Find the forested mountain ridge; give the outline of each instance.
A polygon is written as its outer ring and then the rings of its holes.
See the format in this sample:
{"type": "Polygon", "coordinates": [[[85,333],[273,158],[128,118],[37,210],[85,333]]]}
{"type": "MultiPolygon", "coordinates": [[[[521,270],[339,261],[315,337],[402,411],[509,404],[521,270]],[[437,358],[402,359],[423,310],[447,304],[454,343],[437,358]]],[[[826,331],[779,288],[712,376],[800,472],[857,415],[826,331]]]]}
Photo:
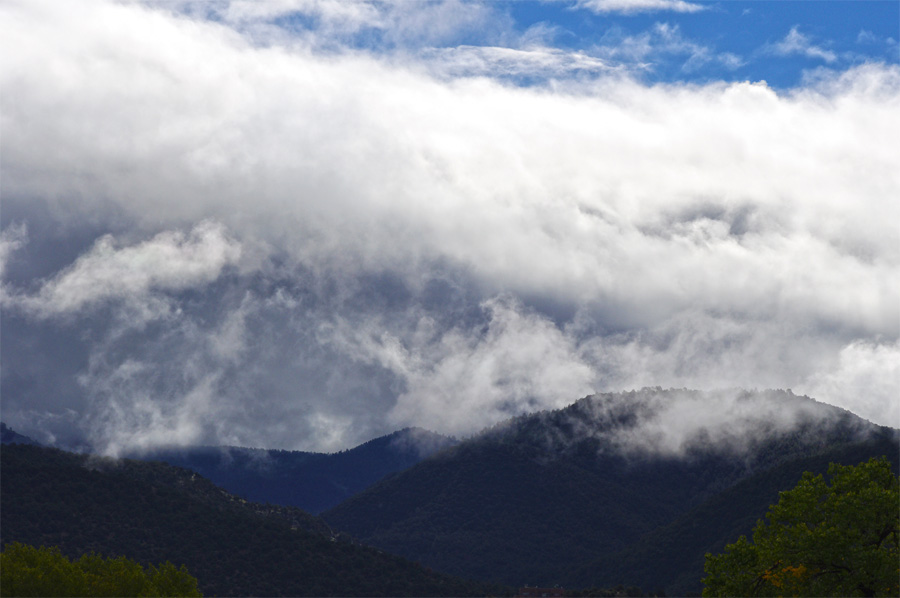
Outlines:
{"type": "Polygon", "coordinates": [[[474,595],[503,592],[503,588],[458,579],[427,570],[407,560],[332,537],[326,525],[296,509],[251,504],[229,495],[194,472],[162,464],[68,453],[55,449],[6,444],[0,453],[0,520],[0,542],[58,546],[70,557],[93,551],[107,555],[122,555],[145,564],[169,560],[177,566],[183,564],[196,576],[205,595],[241,596],[250,595],[285,596],[474,595]]]}
{"type": "Polygon", "coordinates": [[[610,586],[638,579],[644,589],[665,588],[670,595],[681,595],[700,592],[705,553],[721,553],[725,545],[734,541],[741,535],[749,535],[756,521],[764,517],[770,505],[776,503],[781,492],[794,486],[805,471],[825,473],[829,464],[855,465],[866,461],[873,456],[892,455],[894,472],[900,471],[897,434],[883,431],[864,441],[842,445],[821,451],[816,455],[792,459],[751,475],[693,508],[673,521],[652,531],[624,550],[573,567],[570,576],[576,586],[598,585],[610,586]]]}
{"type": "MultiPolygon", "coordinates": [[[[639,392],[591,396],[559,410],[518,417],[497,426],[376,485],[322,515],[331,525],[374,545],[450,573],[511,584],[524,584],[607,587],[619,582],[644,587],[683,584],[683,580],[645,575],[646,559],[618,570],[622,575],[613,582],[600,571],[581,570],[575,565],[603,562],[633,547],[641,555],[642,539],[676,521],[741,481],[779,471],[777,467],[806,459],[811,466],[822,467],[819,458],[843,447],[865,459],[889,452],[894,460],[900,448],[896,431],[871,424],[846,411],[785,391],[706,393],[646,388],[639,392]]],[[[727,521],[715,522],[715,529],[732,532],[735,518],[752,523],[763,514],[772,497],[764,492],[739,512],[720,513],[727,521]]],[[[696,592],[702,575],[702,553],[699,570],[686,573],[696,579],[696,592]]],[[[773,488],[788,489],[796,480],[773,488]]],[[[698,554],[684,562],[692,567],[698,554]]],[[[713,542],[734,541],[731,536],[713,542]]]]}
{"type": "Polygon", "coordinates": [[[128,453],[127,458],[160,461],[195,471],[229,492],[251,501],[298,507],[310,513],[317,513],[334,506],[370,486],[387,475],[406,469],[438,451],[456,444],[456,439],[418,428],[405,428],[394,433],[371,440],[354,448],[336,453],[324,453],[213,446],[162,447],[150,451],[128,453]]]}
{"type": "Polygon", "coordinates": [[[1,542],[59,545],[71,557],[90,550],[126,556],[146,563],[167,560],[186,565],[208,595],[459,595],[505,592],[504,588],[451,578],[350,542],[350,536],[444,572],[505,585],[563,585],[571,588],[629,586],[675,594],[699,592],[704,552],[716,552],[748,530],[782,491],[793,486],[803,471],[823,472],[830,461],[852,464],[885,454],[897,465],[900,443],[898,431],[871,424],[845,411],[784,391],[711,393],[649,389],[637,392],[588,396],[565,408],[512,418],[458,444],[435,434],[432,455],[411,454],[412,446],[395,446],[406,430],[334,455],[251,449],[208,449],[206,467],[232,463],[244,481],[267,478],[275,487],[302,463],[316,463],[326,480],[383,466],[388,452],[418,463],[387,477],[323,515],[328,523],[297,508],[249,502],[222,490],[198,473],[161,463],[107,458],[18,445],[3,445],[0,485],[1,542]]]}

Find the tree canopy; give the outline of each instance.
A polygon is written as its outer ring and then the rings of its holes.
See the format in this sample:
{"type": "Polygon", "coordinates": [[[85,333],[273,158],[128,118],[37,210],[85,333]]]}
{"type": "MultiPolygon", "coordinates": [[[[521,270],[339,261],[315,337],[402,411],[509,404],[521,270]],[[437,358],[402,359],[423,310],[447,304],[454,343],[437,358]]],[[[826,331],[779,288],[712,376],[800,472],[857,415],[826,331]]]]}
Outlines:
{"type": "Polygon", "coordinates": [[[830,465],[827,479],[807,472],[794,489],[781,493],[778,503],[770,507],[765,521],[759,520],[753,532],[753,542],[742,536],[719,555],[706,554],[705,596],[899,596],[900,591],[900,480],[893,473],[887,458],[873,459],[855,466],[830,465]]]}
{"type": "Polygon", "coordinates": [[[40,596],[45,597],[68,596],[102,597],[141,596],[166,596],[201,597],[197,581],[184,567],[178,568],[168,561],[158,566],[149,565],[145,568],[136,562],[124,557],[106,558],[90,552],[71,562],[57,547],[39,548],[19,543],[11,543],[0,554],[0,596],[40,596]]]}

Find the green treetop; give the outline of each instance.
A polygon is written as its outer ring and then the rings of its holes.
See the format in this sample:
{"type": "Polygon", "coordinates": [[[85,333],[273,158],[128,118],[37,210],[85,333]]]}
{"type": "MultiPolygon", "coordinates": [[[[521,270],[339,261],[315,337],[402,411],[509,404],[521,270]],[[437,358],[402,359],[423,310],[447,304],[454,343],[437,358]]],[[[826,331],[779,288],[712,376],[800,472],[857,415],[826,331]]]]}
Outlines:
{"type": "Polygon", "coordinates": [[[124,557],[105,558],[95,554],[87,554],[72,562],[61,553],[57,547],[37,548],[17,542],[6,546],[0,557],[0,596],[85,597],[132,597],[163,596],[200,597],[197,580],[188,573],[184,566],[177,568],[169,562],[156,566],[150,565],[146,568],[124,557]]]}
{"type": "Polygon", "coordinates": [[[893,475],[888,460],[881,458],[854,466],[829,465],[829,482],[807,471],[793,490],[782,492],[778,503],[770,507],[765,522],[760,520],[754,529],[752,543],[743,535],[720,555],[706,555],[704,596],[899,596],[900,589],[900,479],[893,475]]]}

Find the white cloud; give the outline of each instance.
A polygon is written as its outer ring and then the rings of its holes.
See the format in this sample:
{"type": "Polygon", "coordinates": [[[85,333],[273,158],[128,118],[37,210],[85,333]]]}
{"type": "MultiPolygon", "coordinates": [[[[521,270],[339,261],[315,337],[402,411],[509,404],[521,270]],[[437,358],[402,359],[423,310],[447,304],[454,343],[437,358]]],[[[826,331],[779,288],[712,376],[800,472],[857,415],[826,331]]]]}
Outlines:
{"type": "Polygon", "coordinates": [[[7,265],[13,253],[24,245],[27,241],[28,235],[26,226],[21,223],[9,226],[0,233],[0,283],[6,270],[7,265]]]}
{"type": "Polygon", "coordinates": [[[833,52],[813,44],[811,39],[806,35],[800,32],[798,26],[793,26],[784,39],[771,46],[771,51],[777,54],[786,56],[798,54],[806,56],[810,58],[821,59],[828,63],[836,62],[838,56],[833,52]]]}
{"type": "Polygon", "coordinates": [[[570,52],[548,47],[530,47],[526,49],[518,49],[502,47],[458,46],[453,48],[435,49],[423,53],[423,58],[427,61],[430,71],[442,77],[478,76],[495,77],[535,77],[543,80],[558,77],[565,77],[581,73],[594,74],[614,69],[607,62],[582,52],[570,52]]]}
{"type": "Polygon", "coordinates": [[[682,71],[691,72],[709,65],[718,65],[730,70],[736,69],[744,64],[743,59],[731,52],[715,52],[711,47],[700,44],[686,38],[681,33],[680,27],[666,23],[656,23],[652,28],[637,35],[627,35],[619,29],[613,27],[606,33],[597,47],[592,52],[606,59],[609,63],[637,69],[653,69],[655,63],[670,56],[683,56],[687,57],[682,66],[682,71]]]}
{"type": "Polygon", "coordinates": [[[93,371],[83,377],[82,382],[89,389],[95,408],[90,414],[89,426],[95,450],[104,454],[118,456],[127,450],[145,450],[159,446],[196,444],[202,442],[204,429],[223,415],[216,399],[218,381],[216,375],[208,375],[194,381],[181,392],[171,395],[153,393],[151,381],[159,376],[156,364],[127,360],[102,372],[93,371]]]}
{"type": "Polygon", "coordinates": [[[884,37],[868,30],[862,29],[858,34],[856,40],[856,44],[869,45],[880,45],[889,48],[897,45],[897,40],[892,37],[884,37]]]}
{"type": "MultiPolygon", "coordinates": [[[[217,278],[225,266],[236,262],[240,255],[240,246],[226,236],[224,229],[216,223],[204,222],[199,224],[187,235],[178,231],[161,233],[148,241],[127,247],[120,247],[113,237],[106,236],[98,240],[90,250],[69,267],[44,283],[35,296],[20,296],[16,302],[26,309],[42,317],[74,314],[110,300],[120,300],[130,303],[145,304],[153,291],[177,291],[207,284],[217,278]]],[[[144,311],[152,318],[153,307],[146,305],[144,311]]]]}
{"type": "MultiPolygon", "coordinates": [[[[410,2],[403,0],[281,0],[261,2],[250,0],[181,0],[175,4],[182,13],[209,16],[228,24],[259,45],[283,44],[314,47],[322,49],[338,49],[344,44],[360,43],[365,46],[414,48],[423,46],[452,44],[458,39],[476,32],[489,35],[500,35],[508,30],[509,20],[492,3],[468,0],[434,0],[410,2]]],[[[162,7],[172,7],[174,3],[162,3],[162,7]]]]}
{"type": "Polygon", "coordinates": [[[856,42],[860,44],[872,44],[879,43],[881,40],[879,36],[868,30],[862,29],[858,34],[856,42]]]}
{"type": "Polygon", "coordinates": [[[861,416],[880,424],[900,428],[900,342],[889,342],[856,341],[842,348],[839,353],[837,363],[810,376],[801,387],[803,392],[811,394],[826,402],[841,406],[861,416]]]}
{"type": "MultiPolygon", "coordinates": [[[[595,422],[621,421],[621,414],[635,414],[630,426],[619,425],[609,432],[593,430],[574,419],[575,434],[593,435],[619,449],[628,452],[648,453],[677,456],[714,446],[722,450],[740,454],[777,436],[798,429],[811,436],[809,440],[822,442],[830,427],[839,421],[840,412],[824,410],[806,397],[798,397],[789,391],[750,391],[734,389],[702,392],[672,389],[664,391],[658,387],[643,389],[637,392],[590,397],[581,407],[595,422]]],[[[865,433],[861,425],[857,431],[865,433]]]]}
{"type": "Polygon", "coordinates": [[[537,314],[529,313],[510,298],[493,298],[480,305],[487,318],[483,328],[441,330],[429,316],[423,316],[416,322],[414,332],[401,338],[388,333],[380,326],[360,327],[343,324],[323,331],[329,342],[338,345],[342,351],[363,362],[374,362],[396,374],[402,382],[404,390],[399,395],[389,418],[397,426],[418,425],[455,434],[467,433],[515,414],[550,407],[561,407],[590,392],[595,382],[593,369],[579,357],[574,342],[548,320],[537,314]]]}
{"type": "MultiPolygon", "coordinates": [[[[359,50],[321,53],[304,46],[252,45],[228,26],[120,2],[35,2],[0,5],[4,201],[46,206],[47,217],[74,227],[80,221],[133,227],[130,234],[104,238],[46,281],[12,291],[34,315],[83,314],[101,303],[176,315],[149,332],[96,329],[84,392],[97,400],[93,409],[128,432],[128,394],[164,439],[167,429],[186,439],[221,434],[248,443],[353,442],[392,421],[459,429],[532,406],[556,406],[596,389],[659,385],[795,387],[808,382],[839,405],[857,405],[838,389],[856,383],[853,343],[893,346],[900,330],[900,211],[895,139],[900,138],[900,69],[875,63],[822,75],[809,87],[778,93],[763,83],[643,85],[618,72],[522,89],[491,78],[496,74],[574,70],[571,56],[536,45],[518,50],[461,49],[446,62],[472,60],[481,77],[436,76],[415,53],[380,58],[359,50]],[[229,265],[240,265],[234,296],[203,295],[229,265]],[[191,288],[205,314],[189,313],[175,295],[191,288]],[[368,281],[380,275],[395,277],[393,295],[368,281]],[[489,322],[485,332],[468,320],[474,310],[489,322]],[[174,376],[193,353],[190,376],[174,376]],[[497,296],[516,298],[512,303],[490,303],[497,296]],[[203,427],[214,412],[218,427],[203,427]],[[447,290],[430,289],[445,278],[447,290]]],[[[646,41],[669,43],[688,57],[703,54],[669,27],[646,41]]],[[[893,412],[888,391],[878,391],[868,414],[881,424],[893,412]]],[[[895,379],[872,366],[872,387],[890,389],[895,379]]],[[[635,38],[630,57],[650,56],[635,38]]]]}
{"type": "Polygon", "coordinates": [[[268,21],[298,15],[314,18],[321,21],[321,26],[330,31],[354,32],[366,27],[381,26],[382,16],[378,4],[369,1],[351,0],[342,1],[332,0],[286,0],[262,2],[256,2],[244,0],[237,0],[223,3],[219,12],[228,22],[237,23],[268,21]]]}
{"type": "Polygon", "coordinates": [[[689,13],[701,11],[706,8],[701,4],[679,0],[577,0],[576,7],[585,9],[600,13],[618,12],[626,14],[631,14],[645,12],[670,11],[674,12],[689,13]]]}

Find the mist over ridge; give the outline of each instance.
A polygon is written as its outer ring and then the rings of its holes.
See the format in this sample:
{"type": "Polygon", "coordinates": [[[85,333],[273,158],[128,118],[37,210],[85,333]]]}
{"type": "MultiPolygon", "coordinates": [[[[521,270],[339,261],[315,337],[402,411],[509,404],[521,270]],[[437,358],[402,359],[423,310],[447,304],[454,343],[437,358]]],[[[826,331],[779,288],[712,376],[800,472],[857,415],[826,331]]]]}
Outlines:
{"type": "Polygon", "coordinates": [[[900,438],[899,430],[875,425],[844,410],[786,391],[692,391],[681,389],[646,388],[639,391],[591,395],[563,408],[511,418],[384,480],[322,514],[328,524],[348,532],[364,542],[455,574],[510,584],[523,581],[545,587],[612,587],[621,582],[679,595],[701,591],[705,553],[722,551],[724,544],[749,531],[774,500],[806,471],[823,474],[832,462],[852,465],[884,455],[896,472],[900,438]]]}
{"type": "Polygon", "coordinates": [[[789,390],[758,390],[728,389],[709,391],[652,387],[633,391],[589,395],[563,408],[523,415],[500,423],[473,437],[501,437],[519,430],[521,426],[532,427],[544,440],[540,443],[550,455],[571,450],[580,443],[590,443],[598,453],[640,459],[692,458],[697,455],[716,453],[738,458],[748,457],[768,443],[789,437],[824,448],[831,442],[859,442],[890,429],[872,423],[846,410],[819,402],[809,397],[795,395],[789,390]]]}

